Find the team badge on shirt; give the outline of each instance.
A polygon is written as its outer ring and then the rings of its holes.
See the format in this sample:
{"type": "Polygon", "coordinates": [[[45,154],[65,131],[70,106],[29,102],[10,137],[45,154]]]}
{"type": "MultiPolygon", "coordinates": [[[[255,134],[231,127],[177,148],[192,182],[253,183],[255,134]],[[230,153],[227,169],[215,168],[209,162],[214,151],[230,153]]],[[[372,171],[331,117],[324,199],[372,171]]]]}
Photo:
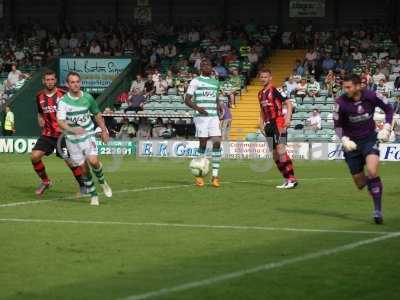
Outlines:
{"type": "Polygon", "coordinates": [[[357,113],[359,114],[363,114],[365,112],[364,108],[360,105],[358,105],[357,108],[357,113]]]}

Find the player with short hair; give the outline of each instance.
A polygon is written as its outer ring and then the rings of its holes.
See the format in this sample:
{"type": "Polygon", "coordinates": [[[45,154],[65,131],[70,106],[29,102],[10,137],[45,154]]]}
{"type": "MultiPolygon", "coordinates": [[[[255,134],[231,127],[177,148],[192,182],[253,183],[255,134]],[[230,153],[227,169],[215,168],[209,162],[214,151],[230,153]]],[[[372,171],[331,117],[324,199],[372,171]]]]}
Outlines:
{"type": "Polygon", "coordinates": [[[275,187],[279,189],[293,189],[299,184],[294,174],[294,170],[293,163],[286,150],[287,134],[287,129],[290,125],[293,108],[291,101],[282,95],[272,84],[272,74],[270,70],[266,69],[262,69],[259,73],[259,79],[263,86],[262,90],[259,91],[258,98],[260,105],[260,129],[266,137],[269,148],[272,149],[273,157],[277,167],[285,179],[284,184],[275,187]],[[286,105],[287,111],[286,115],[283,114],[283,105],[286,105]]]}
{"type": "Polygon", "coordinates": [[[88,93],[81,91],[81,79],[79,74],[75,72],[71,72],[67,74],[66,81],[69,90],[58,103],[57,117],[60,128],[65,132],[66,138],[66,144],[70,154],[70,159],[73,165],[81,167],[86,187],[91,196],[91,205],[99,205],[99,200],[97,195],[96,188],[92,180],[91,169],[92,169],[106,196],[111,197],[113,192],[105,180],[103,172],[102,164],[99,160],[95,137],[95,127],[90,115],[94,115],[96,121],[101,130],[101,137],[103,142],[107,143],[109,139],[109,134],[105,125],[104,120],[96,102],[92,96],[88,93]]]}
{"type": "MultiPolygon", "coordinates": [[[[213,144],[212,153],[212,187],[220,187],[219,174],[221,155],[221,133],[219,115],[221,110],[221,106],[218,97],[220,88],[218,80],[211,77],[212,71],[213,71],[211,62],[207,59],[202,59],[200,67],[201,75],[195,78],[190,82],[185,99],[186,105],[195,110],[194,122],[196,129],[196,135],[199,139],[200,144],[198,152],[201,156],[205,156],[207,142],[210,138],[213,144]]],[[[196,177],[196,184],[199,188],[204,186],[204,181],[202,177],[196,177]]]]}
{"type": "Polygon", "coordinates": [[[376,224],[383,224],[382,205],[382,196],[383,188],[382,181],[378,173],[380,151],[379,150],[379,141],[384,142],[389,141],[391,131],[393,116],[393,110],[390,104],[386,100],[379,98],[375,92],[362,88],[361,83],[361,78],[357,75],[352,74],[344,78],[343,83],[343,87],[345,94],[337,98],[335,107],[334,120],[336,132],[342,142],[345,159],[357,187],[361,190],[367,186],[374,203],[374,220],[376,224]],[[385,124],[382,130],[378,134],[376,131],[376,126],[373,118],[376,107],[381,108],[385,113],[385,124]],[[367,169],[367,176],[364,171],[365,165],[367,169]]]}
{"type": "Polygon", "coordinates": [[[35,171],[42,181],[40,185],[36,190],[36,195],[42,195],[52,184],[49,178],[42,160],[43,157],[51,155],[56,149],[56,155],[61,158],[66,158],[66,162],[76,179],[80,187],[80,194],[85,194],[86,192],[85,186],[82,177],[80,166],[72,166],[69,162],[65,153],[60,153],[60,151],[65,151],[65,141],[61,135],[62,133],[57,122],[57,105],[59,101],[65,93],[65,91],[57,87],[57,80],[56,73],[52,70],[47,70],[43,73],[42,82],[45,88],[39,92],[36,97],[36,101],[38,112],[38,122],[41,129],[41,134],[34,147],[31,154],[31,161],[35,171]],[[58,142],[61,146],[58,147],[58,142]]]}

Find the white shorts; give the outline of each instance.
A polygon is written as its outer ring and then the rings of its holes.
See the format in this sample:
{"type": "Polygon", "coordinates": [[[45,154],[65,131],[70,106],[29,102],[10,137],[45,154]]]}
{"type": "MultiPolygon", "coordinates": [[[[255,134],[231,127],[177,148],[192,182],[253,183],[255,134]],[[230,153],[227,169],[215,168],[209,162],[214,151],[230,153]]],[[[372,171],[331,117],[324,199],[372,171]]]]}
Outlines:
{"type": "Polygon", "coordinates": [[[93,137],[82,142],[76,143],[74,143],[70,142],[67,138],[66,143],[69,153],[69,161],[74,167],[83,165],[85,161],[88,156],[96,156],[98,155],[98,151],[95,138],[93,137]]]}
{"type": "Polygon", "coordinates": [[[194,122],[196,129],[196,137],[200,138],[217,137],[221,137],[221,133],[220,122],[219,117],[215,116],[200,116],[194,118],[194,122]]]}

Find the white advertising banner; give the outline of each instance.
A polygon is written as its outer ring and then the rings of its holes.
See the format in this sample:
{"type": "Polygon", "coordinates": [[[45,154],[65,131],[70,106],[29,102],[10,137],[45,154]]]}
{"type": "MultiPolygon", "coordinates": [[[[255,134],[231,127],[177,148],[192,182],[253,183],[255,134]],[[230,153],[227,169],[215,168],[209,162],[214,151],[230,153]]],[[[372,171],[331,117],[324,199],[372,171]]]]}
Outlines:
{"type": "MultiPolygon", "coordinates": [[[[137,150],[138,156],[143,157],[196,157],[198,154],[199,141],[167,140],[149,140],[147,141],[139,141],[137,150]]],[[[255,159],[272,158],[272,154],[265,142],[222,142],[222,157],[226,159],[255,159]]],[[[309,159],[309,143],[289,143],[287,148],[290,156],[295,159],[309,159]]],[[[211,155],[212,146],[210,141],[207,146],[207,155],[211,155]]]]}
{"type": "MultiPolygon", "coordinates": [[[[342,147],[340,143],[311,143],[311,160],[344,160],[344,153],[342,147]]],[[[400,161],[400,144],[380,144],[380,161],[400,161]]]]}

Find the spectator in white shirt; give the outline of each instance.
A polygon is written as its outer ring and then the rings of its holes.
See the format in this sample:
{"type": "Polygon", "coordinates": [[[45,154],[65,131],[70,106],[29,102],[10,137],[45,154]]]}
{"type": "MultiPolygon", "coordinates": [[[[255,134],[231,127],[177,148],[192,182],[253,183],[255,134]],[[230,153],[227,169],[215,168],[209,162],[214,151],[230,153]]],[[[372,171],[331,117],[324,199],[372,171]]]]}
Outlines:
{"type": "Polygon", "coordinates": [[[257,52],[256,52],[254,47],[252,47],[249,54],[248,53],[248,58],[249,62],[253,64],[257,64],[259,59],[257,52]]]}
{"type": "Polygon", "coordinates": [[[12,64],[11,67],[11,71],[9,72],[6,84],[8,89],[14,89],[16,84],[20,79],[20,76],[24,74],[19,70],[18,71],[17,66],[16,64],[12,64]]]}
{"type": "Polygon", "coordinates": [[[311,129],[315,131],[317,131],[321,129],[321,117],[319,111],[316,109],[314,109],[311,115],[306,121],[306,126],[311,129]]]}
{"type": "Polygon", "coordinates": [[[294,80],[293,76],[290,76],[288,80],[288,81],[285,82],[287,93],[289,96],[293,94],[294,93],[295,93],[297,87],[297,83],[294,80]]]}
{"type": "Polygon", "coordinates": [[[385,79],[380,79],[378,85],[375,86],[375,90],[377,94],[384,98],[387,98],[389,94],[389,90],[387,85],[385,79]]]}
{"type": "Polygon", "coordinates": [[[167,93],[168,87],[168,83],[165,79],[161,77],[161,74],[156,82],[155,80],[155,91],[156,95],[165,95],[167,93]]]}
{"type": "Polygon", "coordinates": [[[130,94],[134,94],[132,93],[136,90],[142,93],[145,91],[145,82],[141,74],[137,74],[136,76],[136,80],[133,81],[130,88],[130,94]]]}
{"type": "Polygon", "coordinates": [[[24,60],[25,56],[25,53],[21,50],[23,49],[17,49],[14,54],[17,62],[19,63],[20,62],[23,60],[24,60]]]}
{"type": "Polygon", "coordinates": [[[378,85],[380,80],[384,79],[385,81],[386,77],[385,76],[381,71],[379,67],[376,71],[375,75],[373,75],[373,83],[376,85],[378,85]]]}
{"type": "Polygon", "coordinates": [[[152,73],[152,78],[153,82],[159,81],[161,79],[161,75],[159,70],[157,69],[155,69],[153,75],[152,73]]]}
{"type": "Polygon", "coordinates": [[[96,55],[96,56],[101,54],[102,51],[100,45],[96,42],[98,41],[93,40],[91,43],[89,51],[89,55],[96,55]]]}
{"type": "Polygon", "coordinates": [[[307,90],[307,80],[304,78],[303,77],[297,85],[295,95],[304,98],[306,96],[307,90]]]}
{"type": "Polygon", "coordinates": [[[363,59],[363,55],[362,54],[358,49],[357,47],[352,54],[352,57],[354,61],[358,62],[362,60],[363,59]]]}

